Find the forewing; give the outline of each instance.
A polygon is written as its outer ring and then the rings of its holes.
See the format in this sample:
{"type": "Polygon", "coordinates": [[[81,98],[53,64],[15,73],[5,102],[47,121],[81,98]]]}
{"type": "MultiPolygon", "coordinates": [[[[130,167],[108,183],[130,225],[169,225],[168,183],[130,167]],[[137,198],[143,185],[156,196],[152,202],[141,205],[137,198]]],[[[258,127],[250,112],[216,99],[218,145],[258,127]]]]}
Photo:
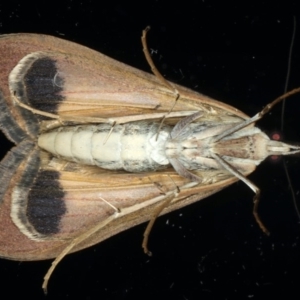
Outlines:
{"type": "MultiPolygon", "coordinates": [[[[64,116],[79,118],[91,117],[114,118],[121,116],[142,115],[160,112],[168,112],[173,105],[176,97],[173,91],[154,76],[126,65],[88,48],[74,43],[50,36],[30,34],[1,35],[0,42],[1,63],[0,78],[0,88],[2,92],[1,101],[5,102],[13,118],[24,131],[31,136],[35,136],[39,129],[36,125],[36,120],[28,123],[28,119],[33,118],[31,112],[13,106],[11,96],[15,95],[20,101],[36,109],[64,116]]],[[[173,85],[179,90],[180,96],[173,110],[178,111],[203,111],[210,113],[210,117],[221,121],[229,121],[231,115],[246,118],[245,114],[230,106],[180,86],[173,85]]],[[[10,134],[3,124],[6,121],[0,119],[1,127],[10,139],[16,142],[20,141],[16,134],[10,134]]]]}

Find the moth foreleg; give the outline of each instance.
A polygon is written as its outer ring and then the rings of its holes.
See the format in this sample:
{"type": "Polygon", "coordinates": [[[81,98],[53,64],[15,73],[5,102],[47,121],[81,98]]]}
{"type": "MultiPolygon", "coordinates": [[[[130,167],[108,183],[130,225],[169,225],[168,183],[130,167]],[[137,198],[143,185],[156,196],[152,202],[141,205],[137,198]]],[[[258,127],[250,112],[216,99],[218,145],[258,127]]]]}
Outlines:
{"type": "Polygon", "coordinates": [[[184,133],[184,129],[191,123],[201,117],[204,113],[199,111],[191,115],[181,119],[174,127],[171,132],[171,138],[174,139],[179,138],[182,133],[184,133]]]}

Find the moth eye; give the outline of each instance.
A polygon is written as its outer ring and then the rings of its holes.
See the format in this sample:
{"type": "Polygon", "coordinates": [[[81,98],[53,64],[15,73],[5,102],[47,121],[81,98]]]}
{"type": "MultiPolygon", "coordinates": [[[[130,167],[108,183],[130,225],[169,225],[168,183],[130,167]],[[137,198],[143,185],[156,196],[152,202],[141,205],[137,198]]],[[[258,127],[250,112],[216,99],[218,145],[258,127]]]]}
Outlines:
{"type": "Polygon", "coordinates": [[[275,132],[271,134],[271,139],[274,140],[278,141],[282,140],[282,134],[279,132],[275,132]]]}

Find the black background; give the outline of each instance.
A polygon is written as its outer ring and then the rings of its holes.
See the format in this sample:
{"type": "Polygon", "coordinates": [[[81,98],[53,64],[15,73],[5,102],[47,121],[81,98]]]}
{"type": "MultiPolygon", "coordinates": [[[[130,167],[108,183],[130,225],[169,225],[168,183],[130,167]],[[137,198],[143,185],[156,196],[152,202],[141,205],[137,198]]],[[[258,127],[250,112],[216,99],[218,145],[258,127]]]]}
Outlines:
{"type": "MultiPolygon", "coordinates": [[[[283,167],[283,160],[275,162],[268,158],[250,177],[262,190],[260,215],[271,232],[271,237],[265,236],[257,226],[252,215],[252,191],[240,182],[200,202],[158,219],[151,236],[150,247],[154,254],[150,259],[142,252],[141,243],[145,224],[129,230],[86,250],[68,256],[59,264],[50,281],[48,299],[182,299],[263,299],[277,295],[286,299],[299,299],[300,259],[299,223],[283,167]]],[[[127,64],[149,72],[149,67],[143,55],[140,39],[142,30],[149,24],[152,28],[148,36],[149,48],[153,49],[153,58],[158,68],[166,78],[236,107],[252,116],[269,102],[283,93],[287,70],[288,55],[293,29],[293,13],[298,9],[293,2],[269,6],[265,1],[250,5],[242,4],[220,4],[216,1],[184,1],[177,4],[165,1],[141,1],[137,4],[125,1],[40,1],[33,4],[29,1],[10,1],[0,5],[0,33],[28,32],[48,34],[64,38],[90,47],[127,64]]],[[[14,262],[0,259],[1,296],[43,298],[41,287],[43,276],[50,265],[50,261],[36,262],[14,262]]],[[[284,140],[300,142],[299,124],[300,96],[287,100],[284,121],[284,140]]],[[[298,23],[292,59],[292,66],[289,89],[300,86],[300,18],[295,17],[298,23]]],[[[268,134],[281,129],[280,104],[257,125],[268,134]]],[[[285,158],[299,205],[299,157],[285,158]]],[[[1,134],[1,156],[5,154],[11,146],[1,134]]]]}

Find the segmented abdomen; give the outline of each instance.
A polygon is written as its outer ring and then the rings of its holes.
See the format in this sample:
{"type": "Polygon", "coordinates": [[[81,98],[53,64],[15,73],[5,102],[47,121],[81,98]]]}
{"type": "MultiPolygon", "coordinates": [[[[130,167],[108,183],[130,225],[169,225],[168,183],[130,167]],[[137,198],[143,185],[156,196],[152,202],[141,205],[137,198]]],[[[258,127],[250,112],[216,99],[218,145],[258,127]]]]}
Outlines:
{"type": "Polygon", "coordinates": [[[129,172],[145,172],[163,168],[170,163],[165,154],[165,144],[168,138],[171,130],[170,126],[164,125],[160,131],[158,140],[156,140],[159,124],[151,122],[134,122],[121,125],[112,126],[108,124],[90,125],[81,125],[60,127],[40,135],[38,141],[38,145],[43,149],[58,157],[71,161],[83,164],[96,165],[104,169],[119,170],[123,169],[129,172]]]}

